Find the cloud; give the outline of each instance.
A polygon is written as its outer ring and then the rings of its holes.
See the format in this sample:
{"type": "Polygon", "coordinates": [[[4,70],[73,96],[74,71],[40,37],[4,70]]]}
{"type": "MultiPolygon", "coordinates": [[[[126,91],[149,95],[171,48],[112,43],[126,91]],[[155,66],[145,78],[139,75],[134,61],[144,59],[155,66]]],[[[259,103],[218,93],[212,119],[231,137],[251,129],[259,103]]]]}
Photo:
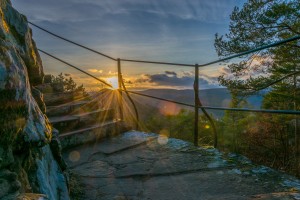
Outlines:
{"type": "Polygon", "coordinates": [[[189,86],[193,85],[194,79],[193,77],[186,77],[188,76],[179,77],[176,75],[172,76],[168,76],[168,74],[164,73],[165,74],[160,74],[148,75],[150,81],[148,82],[153,83],[154,83],[158,85],[164,85],[181,86],[189,86]]]}
{"type": "Polygon", "coordinates": [[[88,69],[89,72],[96,73],[103,73],[103,70],[93,69],[88,69]]]}
{"type": "MultiPolygon", "coordinates": [[[[139,85],[140,88],[141,86],[142,85],[146,85],[171,87],[186,88],[192,88],[194,83],[194,75],[185,73],[184,72],[182,76],[179,76],[176,72],[172,71],[165,71],[164,73],[158,74],[143,74],[142,77],[134,80],[127,80],[127,84],[132,84],[139,85]]],[[[213,88],[218,87],[217,77],[211,77],[203,75],[202,74],[199,78],[199,82],[200,88],[213,88]]]]}
{"type": "MultiPolygon", "coordinates": [[[[240,72],[236,72],[229,70],[231,69],[227,66],[223,66],[218,69],[219,74],[225,78],[225,79],[238,80],[246,80],[250,78],[264,77],[268,77],[270,75],[268,72],[269,67],[273,60],[269,57],[263,57],[255,55],[253,55],[251,60],[247,61],[246,63],[242,61],[241,63],[237,62],[233,64],[246,64],[246,65],[245,69],[240,72]]],[[[229,63],[232,64],[234,63],[229,63]]]]}
{"type": "MultiPolygon", "coordinates": [[[[84,2],[96,6],[100,6],[103,13],[116,14],[122,13],[123,14],[129,14],[135,12],[146,12],[152,15],[156,15],[162,17],[175,17],[187,20],[191,19],[195,20],[208,21],[222,20],[230,14],[229,8],[234,4],[236,4],[236,0],[211,0],[207,1],[201,0],[163,0],[165,1],[157,0],[149,0],[145,1],[135,0],[119,0],[101,1],[87,0],[84,2]]],[[[83,1],[77,0],[73,0],[74,3],[80,3],[83,1]]]]}
{"type": "Polygon", "coordinates": [[[219,73],[222,75],[226,75],[231,74],[231,72],[229,68],[224,66],[223,65],[220,69],[219,67],[219,73]]]}
{"type": "Polygon", "coordinates": [[[177,76],[177,73],[173,71],[165,71],[165,74],[168,76],[177,76]]]}
{"type": "MultiPolygon", "coordinates": [[[[194,58],[191,62],[192,64],[202,59],[197,57],[201,54],[205,58],[208,53],[208,45],[213,46],[214,34],[225,27],[223,24],[227,24],[229,19],[229,15],[235,5],[240,4],[233,0],[189,0],[185,1],[179,0],[149,0],[145,1],[137,0],[103,0],[99,1],[89,0],[53,0],[49,1],[41,0],[30,0],[22,1],[12,0],[14,6],[28,17],[28,19],[60,35],[92,47],[96,47],[102,49],[106,45],[111,45],[128,46],[131,44],[136,44],[148,48],[141,52],[138,47],[134,46],[136,55],[143,52],[151,55],[153,53],[157,54],[157,48],[164,58],[167,53],[172,54],[174,59],[179,57],[184,58],[194,58]],[[162,54],[163,50],[166,54],[162,54]],[[164,49],[160,48],[163,45],[164,49]]],[[[53,41],[44,41],[49,37],[41,34],[40,38],[47,46],[52,45],[53,41]]],[[[34,34],[39,34],[38,31],[34,30],[34,34]]]]}
{"type": "MultiPolygon", "coordinates": [[[[22,13],[26,15],[29,20],[57,34],[116,58],[122,58],[184,63],[192,64],[197,63],[201,64],[217,58],[213,45],[214,41],[214,34],[217,32],[222,34],[227,31],[229,22],[229,16],[234,6],[239,5],[245,0],[238,1],[234,0],[157,0],[103,0],[99,1],[91,0],[53,0],[49,1],[43,0],[28,0],[24,1],[12,0],[13,6],[22,13]]],[[[115,71],[114,67],[115,63],[112,64],[104,59],[100,60],[96,60],[93,54],[57,39],[33,27],[33,36],[39,48],[59,56],[59,57],[79,66],[83,66],[87,69],[92,69],[97,66],[104,70],[102,75],[110,70],[115,71]]],[[[166,80],[171,82],[177,79],[181,85],[186,82],[191,83],[189,79],[190,73],[182,74],[178,73],[174,74],[163,73],[164,76],[170,76],[168,80],[164,77],[153,77],[154,79],[161,78],[162,82],[166,80]]],[[[141,72],[136,69],[137,73],[151,74],[154,73],[150,68],[141,72]]],[[[49,68],[55,68],[58,63],[47,62],[49,68]]]]}
{"type": "Polygon", "coordinates": [[[109,70],[108,75],[112,75],[113,76],[118,74],[118,72],[110,71],[109,70]]]}
{"type": "Polygon", "coordinates": [[[19,7],[23,6],[25,11],[32,10],[36,11],[32,13],[28,12],[30,17],[34,17],[36,19],[61,20],[89,20],[98,17],[104,17],[108,15],[131,15],[137,13],[147,13],[150,15],[162,18],[175,18],[186,20],[213,21],[217,21],[222,20],[229,15],[233,7],[232,5],[236,5],[237,4],[236,0],[211,0],[207,1],[201,0],[163,0],[165,1],[157,0],[149,0],[145,1],[137,0],[100,0],[102,1],[88,0],[83,1],[81,0],[53,0],[49,1],[41,0],[40,1],[34,0],[30,0],[22,1],[12,0],[13,5],[19,7]]]}

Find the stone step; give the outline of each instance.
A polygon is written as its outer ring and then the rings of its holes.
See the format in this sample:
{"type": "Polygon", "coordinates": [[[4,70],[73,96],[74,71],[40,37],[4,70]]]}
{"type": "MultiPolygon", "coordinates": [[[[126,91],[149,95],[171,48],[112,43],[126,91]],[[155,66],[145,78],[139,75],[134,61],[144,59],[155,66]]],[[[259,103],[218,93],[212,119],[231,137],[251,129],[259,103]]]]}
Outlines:
{"type": "Polygon", "coordinates": [[[93,124],[106,121],[107,120],[111,120],[114,118],[115,114],[115,110],[113,109],[99,109],[94,111],[81,113],[73,115],[76,117],[79,117],[81,123],[88,124],[93,124]]]}
{"type": "Polygon", "coordinates": [[[76,102],[71,102],[55,106],[47,106],[47,108],[46,112],[47,116],[55,116],[66,115],[75,111],[90,102],[88,101],[74,101],[76,102]]]}
{"type": "Polygon", "coordinates": [[[125,125],[125,122],[120,120],[111,120],[105,122],[76,130],[64,133],[59,135],[59,136],[61,143],[63,149],[65,149],[79,145],[86,144],[94,142],[96,142],[103,139],[103,138],[112,137],[118,135],[123,132],[124,132],[130,129],[125,125]]]}
{"type": "Polygon", "coordinates": [[[43,93],[44,99],[45,104],[49,106],[54,106],[70,102],[77,101],[87,100],[88,98],[88,96],[85,96],[83,93],[79,92],[65,92],[61,93],[43,93]]]}
{"type": "Polygon", "coordinates": [[[76,116],[68,115],[64,116],[50,117],[49,116],[49,120],[51,124],[61,123],[66,122],[74,121],[78,122],[77,121],[79,122],[80,117],[76,116]]]}
{"type": "Polygon", "coordinates": [[[114,109],[102,109],[98,110],[90,112],[86,112],[78,114],[59,116],[53,117],[49,117],[49,121],[53,124],[63,122],[78,120],[81,122],[86,122],[84,121],[92,120],[98,122],[101,120],[105,119],[109,119],[109,120],[113,119],[114,115],[114,109]]]}
{"type": "Polygon", "coordinates": [[[99,110],[71,115],[66,115],[62,116],[50,117],[49,118],[50,123],[58,130],[62,133],[71,131],[78,128],[87,126],[104,122],[108,120],[112,120],[114,117],[114,110],[112,109],[103,109],[99,110]]]}
{"type": "Polygon", "coordinates": [[[49,116],[49,120],[53,127],[59,131],[60,133],[72,130],[74,130],[80,127],[80,118],[77,116],[65,115],[67,116],[50,117],[49,116]]]}

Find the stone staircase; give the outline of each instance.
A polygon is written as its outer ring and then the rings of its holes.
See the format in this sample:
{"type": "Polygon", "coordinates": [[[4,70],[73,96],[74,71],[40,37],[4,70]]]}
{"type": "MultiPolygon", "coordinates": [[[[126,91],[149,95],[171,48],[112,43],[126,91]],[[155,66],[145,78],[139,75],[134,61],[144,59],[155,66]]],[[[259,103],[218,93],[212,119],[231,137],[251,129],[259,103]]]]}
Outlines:
{"type": "Polygon", "coordinates": [[[95,99],[91,99],[87,96],[78,96],[67,94],[65,95],[61,93],[57,95],[53,94],[45,94],[46,114],[56,133],[59,137],[63,148],[64,149],[78,145],[96,141],[106,137],[111,137],[119,134],[129,129],[127,128],[124,122],[117,118],[116,110],[111,108],[105,108],[95,99]]]}

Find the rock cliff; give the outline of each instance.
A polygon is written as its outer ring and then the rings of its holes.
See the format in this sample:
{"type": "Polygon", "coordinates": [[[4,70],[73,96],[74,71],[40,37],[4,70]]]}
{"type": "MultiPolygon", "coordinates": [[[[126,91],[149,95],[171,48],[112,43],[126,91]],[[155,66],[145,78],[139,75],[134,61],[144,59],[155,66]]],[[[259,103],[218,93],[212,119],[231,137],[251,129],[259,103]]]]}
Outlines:
{"type": "Polygon", "coordinates": [[[43,69],[41,59],[37,51],[36,46],[32,38],[31,30],[28,25],[26,17],[17,12],[12,6],[10,0],[1,0],[0,3],[0,127],[0,199],[15,199],[25,193],[38,193],[46,195],[50,199],[69,199],[66,179],[59,163],[53,158],[60,157],[52,153],[51,147],[60,145],[52,145],[50,141],[57,141],[52,139],[52,131],[46,118],[37,102],[43,102],[39,95],[33,96],[33,87],[43,82],[43,69]]]}

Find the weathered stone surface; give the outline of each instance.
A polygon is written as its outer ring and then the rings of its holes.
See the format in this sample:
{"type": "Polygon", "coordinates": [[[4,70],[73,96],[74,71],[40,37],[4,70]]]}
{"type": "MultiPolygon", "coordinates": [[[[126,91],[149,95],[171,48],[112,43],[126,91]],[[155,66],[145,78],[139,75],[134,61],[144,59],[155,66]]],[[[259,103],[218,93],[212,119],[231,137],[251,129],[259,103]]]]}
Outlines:
{"type": "Polygon", "coordinates": [[[146,135],[139,134],[135,134],[137,133],[133,131],[132,132],[128,132],[123,135],[123,137],[119,138],[111,138],[113,139],[103,141],[100,146],[97,147],[98,152],[100,152],[106,154],[110,154],[118,152],[134,146],[140,145],[140,144],[148,142],[154,139],[156,137],[150,137],[146,135]],[[113,141],[114,145],[110,145],[113,141]]]}
{"type": "Polygon", "coordinates": [[[32,94],[38,105],[42,112],[42,113],[46,114],[46,106],[44,102],[43,94],[37,89],[36,88],[32,88],[32,94]]]}
{"type": "Polygon", "coordinates": [[[13,147],[9,146],[5,148],[3,147],[5,146],[0,146],[0,169],[2,169],[9,166],[10,165],[14,162],[13,151],[12,153],[12,148],[13,147]]]}
{"type": "Polygon", "coordinates": [[[42,63],[37,51],[36,46],[31,36],[31,31],[27,23],[27,20],[25,16],[18,13],[11,5],[10,1],[4,0],[1,7],[2,13],[2,23],[3,21],[2,27],[4,30],[5,40],[9,42],[8,46],[13,46],[16,50],[26,66],[29,75],[29,79],[30,83],[34,85],[42,83],[43,77],[43,72],[42,63]]]}
{"type": "Polygon", "coordinates": [[[92,142],[103,140],[103,138],[112,137],[124,132],[128,130],[128,127],[126,126],[124,121],[117,120],[112,120],[99,124],[92,125],[86,128],[78,129],[74,131],[68,132],[60,135],[60,139],[61,143],[63,149],[66,149],[83,144],[94,143],[92,142]]]}
{"type": "Polygon", "coordinates": [[[106,162],[100,161],[90,161],[92,162],[85,163],[79,166],[74,169],[74,172],[80,175],[81,176],[90,177],[90,176],[99,178],[103,177],[102,178],[112,177],[114,176],[115,168],[111,166],[106,162]]]}
{"type": "Polygon", "coordinates": [[[48,200],[47,196],[42,194],[28,193],[24,193],[26,194],[23,194],[19,196],[18,196],[17,200],[48,200]]]}
{"type": "Polygon", "coordinates": [[[52,134],[52,139],[50,145],[50,146],[53,156],[57,162],[59,166],[63,171],[67,169],[67,165],[63,158],[62,157],[62,147],[59,138],[59,131],[54,128],[53,127],[52,134]]]}
{"type": "MultiPolygon", "coordinates": [[[[52,153],[49,147],[47,146],[46,146],[42,148],[43,156],[38,160],[37,158],[36,163],[37,168],[34,172],[34,173],[33,177],[37,182],[38,183],[37,188],[33,191],[39,193],[46,194],[49,199],[69,199],[68,195],[68,191],[66,186],[67,184],[65,177],[58,165],[56,161],[53,157],[52,153]],[[36,177],[34,177],[35,174],[36,177]]],[[[35,180],[31,180],[32,183],[35,180]]]]}
{"type": "Polygon", "coordinates": [[[8,170],[4,169],[5,170],[0,170],[0,199],[13,200],[19,195],[19,189],[21,188],[21,184],[17,179],[17,174],[8,170]]]}
{"type": "Polygon", "coordinates": [[[285,199],[290,200],[298,198],[300,189],[300,181],[294,178],[263,166],[258,166],[253,164],[245,157],[234,154],[225,155],[214,149],[196,148],[190,143],[175,139],[168,139],[163,144],[155,134],[148,134],[132,131],[117,137],[89,146],[80,146],[69,150],[64,156],[68,158],[70,157],[71,152],[76,152],[77,158],[81,156],[86,158],[77,160],[67,159],[70,166],[72,166],[72,171],[81,177],[81,180],[84,185],[86,193],[85,199],[102,199],[106,200],[117,199],[144,200],[173,200],[226,199],[235,200],[262,199],[266,200],[285,199]],[[102,150],[110,145],[110,149],[115,149],[118,151],[112,151],[108,154],[102,150]],[[127,146],[131,141],[135,141],[131,146],[127,146]],[[126,148],[118,149],[124,145],[126,148]],[[146,138],[150,139],[145,142],[146,138]]]}
{"type": "MultiPolygon", "coordinates": [[[[0,133],[0,171],[12,170],[11,173],[15,173],[15,179],[8,178],[5,174],[3,184],[1,195],[6,196],[14,196],[19,193],[25,192],[43,193],[50,199],[69,199],[65,180],[62,171],[53,157],[49,144],[51,140],[51,128],[46,118],[33,97],[32,92],[32,86],[42,83],[43,77],[43,67],[29,28],[26,17],[18,13],[12,6],[10,0],[1,0],[0,3],[0,99],[0,122],[1,126],[0,133]],[[17,182],[22,184],[17,187],[17,182]],[[4,188],[12,188],[7,190],[4,188]]],[[[42,104],[42,98],[36,98],[40,100],[42,104]]]]}

